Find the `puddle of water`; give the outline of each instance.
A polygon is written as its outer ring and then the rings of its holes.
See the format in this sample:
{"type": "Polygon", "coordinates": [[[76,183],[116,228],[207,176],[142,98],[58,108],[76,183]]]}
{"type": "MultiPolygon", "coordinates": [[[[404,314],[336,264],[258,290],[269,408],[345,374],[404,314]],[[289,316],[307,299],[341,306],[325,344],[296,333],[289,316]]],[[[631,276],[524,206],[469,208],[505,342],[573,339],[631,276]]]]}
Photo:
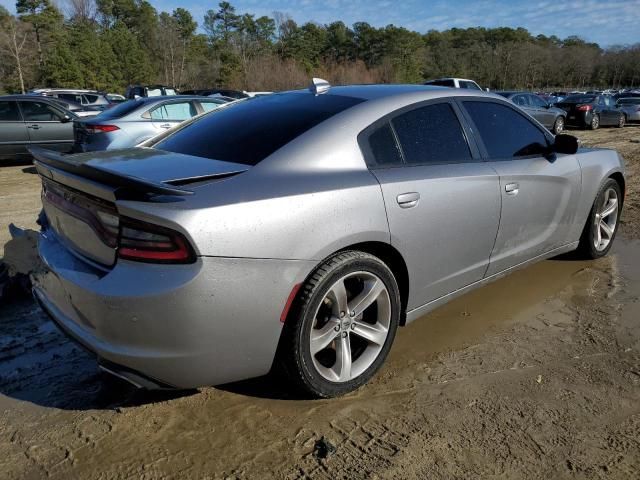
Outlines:
{"type": "Polygon", "coordinates": [[[451,301],[400,330],[390,359],[401,362],[403,358],[417,355],[430,357],[436,354],[460,348],[476,340],[491,328],[506,325],[518,318],[523,312],[534,310],[550,298],[564,291],[586,289],[593,280],[595,273],[594,268],[604,268],[604,264],[610,261],[606,258],[595,262],[574,260],[565,258],[547,260],[520,270],[451,301]]]}

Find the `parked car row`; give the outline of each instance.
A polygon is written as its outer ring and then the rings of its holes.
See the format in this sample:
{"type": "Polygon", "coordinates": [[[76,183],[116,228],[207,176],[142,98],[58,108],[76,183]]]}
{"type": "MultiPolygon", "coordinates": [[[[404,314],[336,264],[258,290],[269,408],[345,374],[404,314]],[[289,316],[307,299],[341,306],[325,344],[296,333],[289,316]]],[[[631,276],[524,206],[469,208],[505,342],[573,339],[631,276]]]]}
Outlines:
{"type": "Polygon", "coordinates": [[[49,96],[31,95],[0,96],[0,159],[20,160],[30,158],[27,148],[31,146],[39,146],[65,153],[131,147],[194,116],[213,110],[230,102],[226,99],[182,96],[164,97],[154,97],[123,102],[92,117],[82,117],[83,112],[74,111],[70,101],[49,96]]]}

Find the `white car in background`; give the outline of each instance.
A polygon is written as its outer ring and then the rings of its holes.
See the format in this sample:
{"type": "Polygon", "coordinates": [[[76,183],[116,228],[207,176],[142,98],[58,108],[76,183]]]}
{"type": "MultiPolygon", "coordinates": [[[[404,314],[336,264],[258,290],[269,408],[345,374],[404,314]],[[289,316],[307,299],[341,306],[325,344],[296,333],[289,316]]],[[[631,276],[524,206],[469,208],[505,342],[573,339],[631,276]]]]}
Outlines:
{"type": "Polygon", "coordinates": [[[424,85],[441,86],[453,88],[457,88],[477,90],[483,90],[475,81],[467,79],[459,78],[442,78],[438,79],[435,79],[424,82],[424,85]]]}

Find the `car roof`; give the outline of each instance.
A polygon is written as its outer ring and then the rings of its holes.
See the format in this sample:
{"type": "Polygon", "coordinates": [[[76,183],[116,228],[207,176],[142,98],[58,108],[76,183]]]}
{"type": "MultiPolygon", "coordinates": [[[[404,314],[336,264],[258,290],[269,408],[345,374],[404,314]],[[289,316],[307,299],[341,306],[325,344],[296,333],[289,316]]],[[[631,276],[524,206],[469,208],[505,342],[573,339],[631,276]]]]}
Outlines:
{"type": "MultiPolygon", "coordinates": [[[[438,98],[454,96],[483,96],[491,98],[496,98],[496,94],[480,91],[465,89],[454,89],[447,87],[426,85],[406,84],[364,84],[360,85],[332,86],[323,94],[347,96],[367,100],[374,100],[395,97],[413,97],[417,95],[425,99],[438,98]]],[[[293,90],[290,92],[299,93],[307,93],[312,94],[309,89],[293,90]]],[[[271,95],[278,95],[285,92],[279,92],[271,95]]]]}
{"type": "Polygon", "coordinates": [[[37,94],[12,94],[10,95],[0,95],[0,100],[26,100],[43,101],[55,103],[59,103],[61,101],[53,97],[46,96],[37,94]]]}

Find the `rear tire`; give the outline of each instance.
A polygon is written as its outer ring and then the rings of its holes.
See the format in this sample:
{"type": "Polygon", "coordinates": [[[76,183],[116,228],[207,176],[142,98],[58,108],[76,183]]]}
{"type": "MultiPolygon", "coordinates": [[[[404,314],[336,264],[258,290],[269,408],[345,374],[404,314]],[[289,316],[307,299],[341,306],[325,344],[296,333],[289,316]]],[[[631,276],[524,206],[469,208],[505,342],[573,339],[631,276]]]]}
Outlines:
{"type": "Polygon", "coordinates": [[[553,127],[553,131],[554,135],[558,135],[564,131],[565,122],[564,117],[560,116],[555,120],[555,122],[553,127]]]}
{"type": "Polygon", "coordinates": [[[328,398],[342,395],[355,390],[366,383],[378,370],[385,360],[395,337],[400,318],[401,304],[398,285],[390,269],[378,258],[360,251],[344,251],[325,260],[312,274],[302,287],[290,314],[286,320],[278,350],[278,362],[286,374],[305,394],[318,398],[328,398]]]}
{"type": "Polygon", "coordinates": [[[594,202],[581,236],[578,252],[581,257],[588,259],[596,259],[605,256],[610,250],[616,235],[618,228],[622,204],[622,195],[620,185],[613,179],[609,178],[602,186],[599,191],[594,202]]]}
{"type": "Polygon", "coordinates": [[[599,128],[600,124],[599,114],[594,114],[591,121],[589,125],[589,127],[591,130],[595,130],[599,128]]]}

